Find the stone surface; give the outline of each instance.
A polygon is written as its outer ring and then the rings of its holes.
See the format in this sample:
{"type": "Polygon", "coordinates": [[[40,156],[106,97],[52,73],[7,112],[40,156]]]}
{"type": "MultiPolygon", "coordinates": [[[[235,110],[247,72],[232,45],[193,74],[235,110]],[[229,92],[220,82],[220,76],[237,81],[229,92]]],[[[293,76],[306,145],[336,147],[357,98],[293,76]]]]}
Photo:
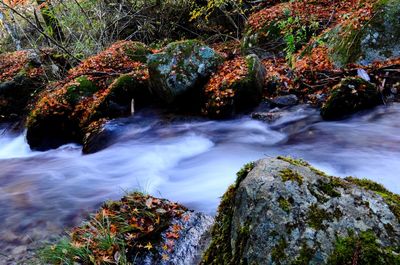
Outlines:
{"type": "Polygon", "coordinates": [[[272,104],[279,107],[284,107],[296,105],[298,102],[299,101],[297,96],[292,94],[290,95],[280,96],[276,97],[273,99],[271,101],[272,104]]]}
{"type": "Polygon", "coordinates": [[[189,40],[171,43],[167,46],[160,53],[154,54],[148,56],[148,63],[152,93],[157,96],[164,104],[179,104],[192,109],[194,105],[199,105],[199,101],[202,89],[211,74],[215,71],[222,61],[222,57],[211,48],[196,40],[189,40]]]}
{"type": "Polygon", "coordinates": [[[212,217],[201,213],[192,212],[188,213],[189,218],[186,222],[181,219],[177,219],[173,220],[171,226],[176,225],[181,226],[180,237],[174,242],[173,251],[172,253],[162,248],[163,245],[168,245],[168,238],[167,233],[172,231],[169,229],[161,234],[162,239],[160,244],[156,249],[158,254],[152,254],[139,258],[135,262],[135,264],[148,265],[158,264],[159,265],[187,265],[198,264],[206,247],[207,247],[210,239],[210,230],[214,220],[212,217]],[[168,259],[163,260],[162,255],[168,256],[168,259]]]}
{"type": "Polygon", "coordinates": [[[399,264],[400,226],[399,222],[400,196],[390,193],[380,185],[367,180],[343,179],[328,176],[303,161],[282,157],[275,159],[264,159],[252,164],[247,165],[238,174],[238,180],[223,197],[212,233],[213,237],[212,242],[203,259],[203,264],[351,264],[352,260],[359,260],[360,264],[399,264]],[[368,253],[374,253],[371,257],[368,253]]]}
{"type": "Polygon", "coordinates": [[[379,92],[376,86],[373,84],[360,78],[345,78],[338,85],[332,88],[325,103],[321,109],[321,116],[327,120],[333,120],[340,119],[350,114],[352,114],[358,111],[374,107],[383,103],[382,97],[379,92]]]}

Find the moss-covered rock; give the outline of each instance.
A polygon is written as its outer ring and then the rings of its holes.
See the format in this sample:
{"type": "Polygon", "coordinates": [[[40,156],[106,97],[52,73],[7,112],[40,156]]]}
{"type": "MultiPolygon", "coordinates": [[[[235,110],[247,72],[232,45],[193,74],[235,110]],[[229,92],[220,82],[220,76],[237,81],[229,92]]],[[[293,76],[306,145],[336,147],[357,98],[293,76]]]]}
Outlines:
{"type": "Polygon", "coordinates": [[[47,91],[43,93],[28,117],[27,124],[27,139],[32,149],[44,150],[57,147],[68,142],[83,143],[88,131],[94,131],[89,129],[89,125],[104,120],[130,115],[134,109],[148,104],[152,99],[149,91],[147,66],[142,62],[150,51],[144,45],[136,42],[122,41],[114,44],[106,50],[84,61],[77,67],[70,70],[69,75],[65,80],[54,84],[50,84],[47,91]]]}
{"type": "Polygon", "coordinates": [[[206,101],[205,105],[202,109],[203,114],[213,118],[224,118],[232,116],[234,113],[246,110],[257,105],[261,101],[265,75],[265,69],[256,55],[250,55],[246,57],[238,57],[232,60],[226,61],[211,78],[205,88],[205,93],[206,101]]]}
{"type": "Polygon", "coordinates": [[[380,185],[369,181],[350,178],[344,179],[329,176],[310,166],[307,162],[286,157],[279,157],[275,159],[264,159],[254,163],[251,170],[242,170],[236,184],[231,186],[223,197],[218,212],[212,234],[212,242],[202,259],[202,264],[334,264],[376,264],[399,264],[400,226],[396,209],[400,204],[397,196],[389,192],[380,185]],[[302,182],[298,182],[297,176],[301,176],[302,182]]]}
{"type": "Polygon", "coordinates": [[[327,100],[321,109],[321,116],[327,120],[333,120],[340,119],[346,116],[354,113],[358,111],[371,108],[381,104],[383,104],[382,98],[376,86],[373,84],[360,78],[344,78],[339,84],[332,88],[327,100]]]}
{"type": "Polygon", "coordinates": [[[397,0],[379,0],[372,1],[371,6],[370,13],[366,19],[359,19],[366,15],[355,13],[350,22],[344,22],[340,24],[327,33],[327,44],[330,48],[330,54],[336,66],[344,66],[350,63],[357,63],[366,65],[378,60],[384,60],[400,56],[400,25],[398,18],[400,15],[400,7],[397,0]]]}
{"type": "Polygon", "coordinates": [[[148,56],[148,63],[152,93],[157,96],[163,103],[191,109],[200,108],[201,100],[201,94],[203,87],[208,80],[209,76],[213,73],[222,62],[222,57],[211,48],[196,40],[188,40],[184,41],[174,42],[166,46],[161,52],[154,54],[148,56]]]}
{"type": "Polygon", "coordinates": [[[21,119],[28,111],[28,106],[39,92],[45,87],[48,81],[60,77],[68,66],[68,64],[64,58],[53,50],[48,49],[38,52],[31,50],[26,50],[2,54],[0,56],[0,122],[5,121],[15,121],[21,119]]]}

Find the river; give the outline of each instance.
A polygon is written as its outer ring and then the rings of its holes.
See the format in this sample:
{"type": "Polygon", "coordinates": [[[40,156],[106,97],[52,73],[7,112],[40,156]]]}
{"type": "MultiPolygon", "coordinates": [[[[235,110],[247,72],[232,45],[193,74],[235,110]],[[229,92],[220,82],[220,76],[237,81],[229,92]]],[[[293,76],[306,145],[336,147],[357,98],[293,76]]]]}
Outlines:
{"type": "Polygon", "coordinates": [[[136,190],[177,201],[193,209],[213,214],[218,206],[219,198],[235,179],[235,174],[244,163],[268,156],[285,155],[302,158],[331,175],[365,177],[380,182],[394,192],[400,193],[400,182],[397,178],[400,171],[400,103],[389,106],[383,106],[338,122],[322,122],[317,111],[306,106],[297,106],[283,112],[282,117],[270,124],[242,117],[226,121],[212,121],[197,119],[174,119],[167,122],[160,116],[151,112],[140,113],[134,117],[113,122],[117,132],[113,140],[114,144],[102,151],[89,155],[82,155],[80,146],[71,144],[45,152],[34,152],[29,149],[23,134],[13,134],[4,128],[0,130],[0,221],[0,255],[21,255],[42,240],[61,233],[66,228],[78,224],[90,212],[97,208],[104,200],[120,198],[124,193],[136,190]]]}

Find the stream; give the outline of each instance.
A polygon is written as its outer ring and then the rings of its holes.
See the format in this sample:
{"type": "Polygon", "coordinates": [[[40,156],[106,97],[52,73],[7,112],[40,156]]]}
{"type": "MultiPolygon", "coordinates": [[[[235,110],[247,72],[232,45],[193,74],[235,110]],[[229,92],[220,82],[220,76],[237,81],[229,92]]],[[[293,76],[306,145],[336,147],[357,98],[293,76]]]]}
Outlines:
{"type": "Polygon", "coordinates": [[[245,116],[225,121],[213,121],[198,119],[174,119],[167,122],[161,116],[151,112],[139,113],[134,117],[113,121],[117,133],[112,140],[114,144],[102,151],[89,155],[82,155],[80,146],[71,144],[45,152],[34,152],[29,149],[23,134],[14,134],[0,127],[0,245],[0,255],[22,256],[41,240],[49,239],[61,233],[67,228],[78,224],[107,199],[119,199],[124,193],[137,190],[179,202],[192,209],[215,214],[220,198],[230,184],[235,181],[235,174],[245,163],[265,157],[284,155],[306,159],[314,166],[332,175],[366,177],[381,183],[394,192],[400,193],[400,183],[397,179],[400,168],[400,104],[383,106],[338,122],[321,122],[318,111],[306,106],[297,106],[283,111],[279,119],[269,124],[251,119],[245,116]]]}

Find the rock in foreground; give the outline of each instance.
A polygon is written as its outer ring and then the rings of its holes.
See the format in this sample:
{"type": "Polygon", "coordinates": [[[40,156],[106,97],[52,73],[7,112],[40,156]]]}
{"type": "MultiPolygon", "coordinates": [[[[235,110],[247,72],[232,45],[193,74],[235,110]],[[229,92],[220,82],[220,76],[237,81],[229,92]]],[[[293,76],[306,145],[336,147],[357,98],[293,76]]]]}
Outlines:
{"type": "Polygon", "coordinates": [[[342,179],[328,176],[303,161],[281,157],[276,159],[265,159],[248,165],[238,173],[238,179],[235,185],[230,188],[223,197],[212,233],[213,238],[201,264],[376,264],[400,264],[400,223],[400,196],[390,193],[380,185],[370,181],[350,178],[342,179]]]}
{"type": "Polygon", "coordinates": [[[120,201],[106,202],[97,213],[79,227],[73,229],[69,238],[65,238],[55,245],[45,248],[40,254],[43,263],[60,264],[60,259],[66,264],[137,264],[188,265],[198,263],[205,246],[208,231],[213,223],[213,218],[203,214],[193,212],[178,204],[164,199],[160,199],[139,193],[135,193],[124,196],[120,201]]]}

